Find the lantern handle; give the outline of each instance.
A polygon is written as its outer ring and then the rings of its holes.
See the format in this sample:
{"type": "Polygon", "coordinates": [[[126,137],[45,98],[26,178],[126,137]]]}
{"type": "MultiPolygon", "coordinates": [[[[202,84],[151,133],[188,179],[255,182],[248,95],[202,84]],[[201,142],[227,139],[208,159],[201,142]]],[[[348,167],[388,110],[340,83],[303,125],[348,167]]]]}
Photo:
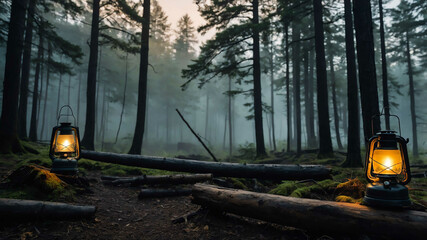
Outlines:
{"type": "Polygon", "coordinates": [[[76,123],[76,119],[73,113],[73,112],[72,108],[68,105],[65,105],[61,107],[57,114],[57,125],[59,125],[59,121],[62,116],[68,116],[66,117],[71,116],[72,116],[74,120],[74,126],[76,123]],[[71,115],[69,114],[61,114],[61,113],[63,109],[64,108],[69,108],[71,112],[71,115]]]}
{"type": "Polygon", "coordinates": [[[382,114],[376,114],[371,117],[371,123],[372,135],[375,135],[374,130],[374,124],[373,122],[374,118],[384,116],[394,117],[397,118],[398,122],[399,132],[400,137],[401,135],[401,128],[400,119],[397,115],[391,114],[386,114],[380,113],[382,114]]]}

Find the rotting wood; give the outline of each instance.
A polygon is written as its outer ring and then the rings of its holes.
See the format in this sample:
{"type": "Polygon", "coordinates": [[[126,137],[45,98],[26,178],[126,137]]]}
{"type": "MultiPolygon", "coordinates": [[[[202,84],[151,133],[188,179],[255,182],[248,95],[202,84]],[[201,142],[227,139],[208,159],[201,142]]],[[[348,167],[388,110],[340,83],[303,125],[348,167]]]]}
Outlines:
{"type": "Polygon", "coordinates": [[[367,234],[389,238],[398,239],[424,239],[427,234],[427,213],[425,212],[397,209],[378,209],[356,204],[287,197],[283,196],[245,191],[241,190],[223,188],[211,185],[201,184],[194,184],[192,194],[194,203],[217,210],[231,213],[289,226],[305,229],[311,232],[322,233],[347,234],[367,234]]]}
{"type": "Polygon", "coordinates": [[[209,162],[183,159],[160,157],[152,156],[134,155],[111,153],[82,150],[82,157],[88,159],[102,162],[147,168],[151,168],[158,169],[181,172],[202,173],[212,173],[214,177],[233,177],[252,178],[276,180],[299,180],[308,179],[321,180],[331,178],[330,173],[330,169],[326,167],[318,165],[295,165],[273,164],[247,164],[218,162],[209,162]]]}
{"type": "Polygon", "coordinates": [[[170,197],[179,196],[186,196],[191,194],[193,190],[185,188],[183,189],[142,189],[139,194],[138,197],[139,199],[152,198],[170,197]]]}
{"type": "Polygon", "coordinates": [[[45,220],[75,220],[79,219],[92,218],[96,211],[96,206],[80,206],[72,205],[64,203],[56,202],[36,201],[32,200],[10,199],[0,198],[0,222],[13,221],[45,220]]]}
{"type": "Polygon", "coordinates": [[[128,178],[119,178],[112,180],[108,181],[104,181],[104,183],[115,185],[131,184],[133,186],[146,185],[144,184],[151,185],[166,185],[189,184],[193,184],[199,182],[203,182],[212,179],[212,174],[198,174],[186,175],[180,174],[178,175],[168,175],[148,176],[146,175],[128,178]]]}

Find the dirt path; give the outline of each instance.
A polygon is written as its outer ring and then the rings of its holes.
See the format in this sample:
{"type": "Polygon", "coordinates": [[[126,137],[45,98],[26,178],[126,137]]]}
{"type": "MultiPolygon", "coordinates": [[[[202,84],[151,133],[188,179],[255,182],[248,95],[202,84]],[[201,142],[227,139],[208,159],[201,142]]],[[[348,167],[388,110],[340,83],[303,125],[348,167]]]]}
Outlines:
{"type": "MultiPolygon", "coordinates": [[[[0,227],[0,239],[123,239],[308,239],[302,231],[270,224],[260,221],[229,215],[220,215],[216,213],[204,212],[184,223],[173,224],[171,220],[197,210],[199,206],[191,203],[190,197],[181,197],[138,200],[139,188],[105,186],[100,182],[91,182],[92,193],[78,196],[75,202],[77,204],[97,206],[96,219],[73,222],[62,221],[58,222],[50,221],[36,222],[0,227]]],[[[99,179],[99,175],[93,175],[94,179],[99,179]]]]}

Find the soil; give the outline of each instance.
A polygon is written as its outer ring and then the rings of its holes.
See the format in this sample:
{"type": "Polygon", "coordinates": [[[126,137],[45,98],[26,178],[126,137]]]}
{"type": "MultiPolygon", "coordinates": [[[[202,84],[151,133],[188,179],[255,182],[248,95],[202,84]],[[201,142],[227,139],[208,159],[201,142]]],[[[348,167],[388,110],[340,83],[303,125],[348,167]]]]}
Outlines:
{"type": "Polygon", "coordinates": [[[311,237],[301,230],[277,225],[229,214],[223,214],[207,211],[201,211],[186,222],[174,224],[172,220],[198,210],[199,206],[191,203],[191,196],[147,199],[138,200],[139,187],[126,187],[110,186],[102,184],[99,173],[91,173],[88,177],[92,179],[90,188],[94,193],[85,193],[77,196],[73,204],[84,205],[97,205],[97,211],[94,219],[77,221],[45,221],[31,222],[20,224],[10,223],[6,226],[0,226],[0,239],[306,239],[311,237]]]}

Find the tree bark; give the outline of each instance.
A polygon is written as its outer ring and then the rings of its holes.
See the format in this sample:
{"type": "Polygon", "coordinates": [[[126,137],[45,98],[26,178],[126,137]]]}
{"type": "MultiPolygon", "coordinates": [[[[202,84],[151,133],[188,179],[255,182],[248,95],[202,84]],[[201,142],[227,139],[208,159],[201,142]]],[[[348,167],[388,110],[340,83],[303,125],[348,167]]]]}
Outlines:
{"type": "Polygon", "coordinates": [[[147,87],[148,62],[149,40],[150,13],[150,0],[144,0],[143,7],[143,18],[141,38],[140,63],[139,83],[138,92],[138,98],[137,117],[134,135],[131,147],[129,151],[130,154],[141,154],[144,133],[146,113],[147,87]]]}
{"type": "Polygon", "coordinates": [[[21,62],[23,43],[23,37],[25,26],[25,21],[26,9],[28,4],[28,0],[17,0],[12,1],[10,18],[9,23],[8,35],[6,51],[6,58],[3,85],[3,90],[2,111],[0,121],[0,153],[20,152],[24,151],[18,139],[17,121],[18,119],[18,103],[20,79],[21,62]]]}
{"type": "Polygon", "coordinates": [[[270,54],[269,58],[270,78],[270,83],[271,103],[271,110],[272,108],[271,115],[271,126],[273,149],[274,152],[278,151],[277,150],[275,135],[275,124],[274,117],[275,113],[274,98],[274,62],[273,55],[274,57],[273,48],[273,43],[271,39],[270,40],[270,49],[269,54],[270,54]]]}
{"type": "Polygon", "coordinates": [[[25,36],[23,54],[22,63],[21,78],[20,95],[19,99],[18,116],[18,131],[20,139],[26,139],[28,135],[27,134],[27,107],[28,103],[29,81],[31,65],[31,53],[33,33],[33,29],[34,15],[36,4],[36,0],[30,0],[27,17],[25,32],[25,36]]]}
{"type": "Polygon", "coordinates": [[[374,47],[372,27],[372,20],[370,0],[358,0],[353,3],[354,24],[356,32],[357,57],[359,74],[359,83],[361,99],[363,126],[365,139],[369,139],[374,134],[380,131],[380,118],[378,117],[372,119],[372,117],[379,114],[379,108],[376,76],[375,67],[375,62],[374,47]]]}
{"type": "Polygon", "coordinates": [[[31,141],[37,141],[37,114],[38,100],[39,98],[38,93],[38,89],[40,74],[40,68],[43,61],[43,35],[40,31],[39,36],[39,38],[38,55],[37,54],[38,61],[36,66],[35,77],[33,92],[32,107],[30,126],[30,128],[29,137],[31,141]]]}
{"type": "Polygon", "coordinates": [[[333,154],[332,143],[331,139],[329,118],[328,95],[327,83],[326,64],[325,56],[324,39],[324,35],[322,15],[323,8],[321,0],[313,0],[314,12],[315,41],[316,57],[317,90],[317,102],[318,114],[319,136],[319,151],[318,158],[328,157],[333,154]]]}
{"type": "Polygon", "coordinates": [[[351,9],[351,0],[344,0],[345,8],[345,29],[346,51],[347,73],[347,100],[348,112],[347,155],[345,162],[344,161],[343,166],[348,167],[360,167],[362,166],[360,150],[360,139],[359,104],[357,86],[357,76],[355,58],[354,40],[353,29],[353,23],[351,9]]]}
{"type": "Polygon", "coordinates": [[[380,29],[381,51],[382,72],[382,76],[383,98],[383,105],[385,117],[385,121],[386,129],[390,131],[390,108],[389,103],[388,88],[387,61],[386,56],[385,37],[384,22],[383,9],[383,5],[382,0],[379,0],[379,7],[380,29]]]}
{"type": "Polygon", "coordinates": [[[172,171],[198,173],[211,173],[216,177],[222,176],[225,177],[237,177],[282,180],[322,179],[330,178],[330,169],[322,166],[312,165],[299,165],[249,164],[209,162],[192,160],[187,160],[175,158],[169,158],[149,156],[132,155],[100,152],[82,150],[82,157],[91,160],[109,163],[148,168],[162,169],[172,171]]]}
{"type": "Polygon", "coordinates": [[[228,117],[229,133],[229,159],[231,162],[232,154],[233,143],[232,138],[233,137],[232,130],[233,130],[232,125],[232,112],[231,107],[232,97],[230,93],[231,89],[231,77],[229,77],[228,89],[229,93],[228,100],[228,113],[229,119],[228,117]]]}
{"type": "Polygon", "coordinates": [[[96,211],[96,206],[80,206],[72,205],[64,203],[56,202],[50,202],[29,200],[13,199],[8,199],[0,198],[0,221],[16,221],[45,220],[74,220],[88,218],[92,218],[96,211]]]}
{"type": "Polygon", "coordinates": [[[262,106],[261,83],[260,56],[260,47],[259,30],[257,27],[259,23],[259,0],[254,0],[252,3],[252,9],[253,13],[252,22],[254,26],[252,30],[253,32],[253,63],[254,95],[254,112],[256,143],[256,153],[257,157],[262,157],[267,155],[265,149],[264,141],[263,124],[262,106]]]}
{"type": "Polygon", "coordinates": [[[409,34],[410,33],[406,32],[406,54],[408,69],[409,84],[410,106],[412,124],[413,150],[413,156],[419,156],[418,149],[417,126],[417,119],[415,108],[415,94],[413,76],[413,70],[412,66],[410,48],[409,34]]]}
{"type": "MultiPolygon", "coordinates": [[[[318,146],[315,128],[315,122],[314,101],[314,61],[315,57],[314,50],[310,50],[309,57],[309,69],[308,90],[308,102],[306,102],[306,107],[310,108],[309,109],[308,111],[309,115],[308,125],[310,126],[310,138],[308,138],[309,142],[309,148],[317,148],[318,146]]],[[[312,43],[309,45],[313,45],[312,43]]]]}
{"type": "Polygon", "coordinates": [[[424,239],[427,234],[427,229],[424,224],[427,222],[427,213],[418,211],[411,211],[407,210],[397,211],[390,211],[372,208],[356,204],[335,202],[321,200],[296,198],[224,188],[211,185],[201,184],[195,184],[192,193],[194,203],[214,209],[223,212],[223,211],[284,225],[305,229],[313,233],[355,235],[368,234],[382,238],[415,239],[424,239]]]}
{"type": "Polygon", "coordinates": [[[286,22],[284,23],[285,27],[285,42],[286,46],[285,49],[286,75],[286,102],[287,122],[287,152],[291,152],[292,129],[292,113],[291,108],[290,87],[290,79],[289,58],[289,24],[290,23],[286,22]]]}
{"type": "Polygon", "coordinates": [[[201,174],[185,175],[179,174],[181,175],[168,175],[148,176],[147,175],[129,178],[122,178],[110,179],[109,182],[113,185],[131,184],[132,186],[147,185],[167,185],[190,184],[194,184],[194,183],[207,181],[212,179],[212,174],[201,174]]]}
{"type": "Polygon", "coordinates": [[[95,120],[95,109],[96,86],[97,72],[98,52],[99,20],[100,0],[93,0],[92,10],[93,8],[92,17],[91,34],[90,47],[90,51],[88,69],[87,85],[86,100],[86,118],[84,134],[81,144],[85,149],[94,150],[95,120]]]}
{"type": "Polygon", "coordinates": [[[292,49],[293,76],[293,91],[295,114],[294,119],[295,127],[296,149],[296,153],[299,155],[301,152],[301,107],[300,84],[300,70],[301,72],[300,63],[301,60],[300,55],[301,46],[300,43],[300,31],[299,27],[294,21],[292,28],[292,40],[294,43],[292,49]]]}

